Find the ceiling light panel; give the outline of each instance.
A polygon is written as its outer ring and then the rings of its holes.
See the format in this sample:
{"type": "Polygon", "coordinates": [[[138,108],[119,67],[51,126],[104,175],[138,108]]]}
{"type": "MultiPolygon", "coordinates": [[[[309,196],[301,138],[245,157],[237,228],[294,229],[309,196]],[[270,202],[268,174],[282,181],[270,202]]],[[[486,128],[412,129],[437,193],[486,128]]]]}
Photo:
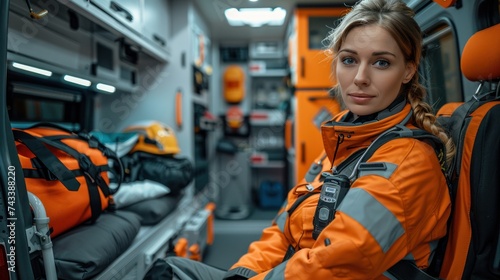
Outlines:
{"type": "Polygon", "coordinates": [[[259,27],[264,25],[279,26],[283,24],[286,16],[286,11],[282,8],[279,7],[275,8],[242,8],[240,9],[232,8],[225,10],[225,14],[226,18],[231,26],[241,26],[248,25],[254,27],[259,27]]]}

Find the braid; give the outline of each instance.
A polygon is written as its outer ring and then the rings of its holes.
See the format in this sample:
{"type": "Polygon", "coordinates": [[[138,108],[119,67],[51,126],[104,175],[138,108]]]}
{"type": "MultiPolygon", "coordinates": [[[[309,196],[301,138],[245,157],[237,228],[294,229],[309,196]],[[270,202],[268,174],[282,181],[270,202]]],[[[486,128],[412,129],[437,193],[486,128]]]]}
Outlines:
{"type": "MultiPolygon", "coordinates": [[[[413,116],[416,126],[424,130],[425,130],[439,138],[445,146],[446,150],[446,161],[449,165],[455,153],[455,146],[451,138],[447,134],[442,126],[440,126],[434,113],[432,107],[422,99],[426,96],[426,92],[422,85],[416,82],[410,82],[411,84],[410,88],[408,91],[408,99],[411,106],[413,110],[413,116]]],[[[413,77],[413,81],[416,81],[417,78],[413,77]]]]}

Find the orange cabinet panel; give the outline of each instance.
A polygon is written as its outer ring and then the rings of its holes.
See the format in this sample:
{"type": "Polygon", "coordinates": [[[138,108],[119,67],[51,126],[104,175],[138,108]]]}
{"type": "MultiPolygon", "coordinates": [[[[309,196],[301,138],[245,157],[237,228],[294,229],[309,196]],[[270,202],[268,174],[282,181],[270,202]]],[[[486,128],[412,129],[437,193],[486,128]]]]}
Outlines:
{"type": "Polygon", "coordinates": [[[295,184],[303,179],[313,161],[319,156],[323,149],[323,145],[321,137],[320,128],[321,123],[329,119],[340,111],[340,107],[337,101],[329,96],[327,91],[315,90],[297,90],[295,93],[296,102],[294,126],[295,163],[295,184]]]}
{"type": "Polygon", "coordinates": [[[346,8],[296,8],[294,14],[294,31],[289,41],[291,53],[290,61],[292,66],[292,80],[296,88],[330,88],[336,83],[331,75],[331,68],[332,58],[325,53],[326,48],[324,39],[334,26],[341,15],[345,13],[346,8]]]}

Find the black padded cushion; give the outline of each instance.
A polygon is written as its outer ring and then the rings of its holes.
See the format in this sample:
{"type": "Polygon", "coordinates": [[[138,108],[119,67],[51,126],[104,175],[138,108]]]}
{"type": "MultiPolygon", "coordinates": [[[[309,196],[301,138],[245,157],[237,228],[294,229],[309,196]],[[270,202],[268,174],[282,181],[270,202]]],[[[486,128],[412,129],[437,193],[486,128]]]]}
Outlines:
{"type": "Polygon", "coordinates": [[[120,210],[113,213],[105,213],[100,216],[94,224],[87,224],[81,225],[53,239],[53,249],[58,279],[87,279],[96,275],[101,272],[106,268],[129,247],[139,231],[140,225],[140,217],[134,213],[120,210]]]}
{"type": "Polygon", "coordinates": [[[126,207],[122,208],[122,210],[133,212],[138,214],[141,218],[141,225],[153,225],[157,223],[173,211],[176,207],[179,200],[179,196],[171,195],[167,195],[158,198],[150,199],[141,201],[133,204],[126,207]]]}

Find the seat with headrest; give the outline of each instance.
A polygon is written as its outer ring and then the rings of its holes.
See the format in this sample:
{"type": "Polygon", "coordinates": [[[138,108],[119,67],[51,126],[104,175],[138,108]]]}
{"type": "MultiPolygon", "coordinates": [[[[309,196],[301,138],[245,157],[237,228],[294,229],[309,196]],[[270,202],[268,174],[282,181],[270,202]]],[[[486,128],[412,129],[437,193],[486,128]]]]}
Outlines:
{"type": "Polygon", "coordinates": [[[479,31],[470,38],[464,48],[462,53],[461,64],[461,69],[464,76],[471,81],[488,81],[500,79],[500,24],[498,24],[483,30],[479,31]]]}
{"type": "MultiPolygon", "coordinates": [[[[498,24],[483,30],[479,31],[469,39],[463,50],[461,60],[461,70],[463,75],[470,81],[492,81],[500,79],[500,24],[498,24]]],[[[449,116],[454,112],[456,108],[462,104],[461,102],[451,102],[442,106],[437,113],[438,116],[449,116]]]]}
{"type": "Polygon", "coordinates": [[[452,212],[449,229],[443,253],[437,252],[435,258],[436,267],[440,269],[439,277],[445,279],[500,279],[500,137],[500,128],[497,124],[500,119],[500,103],[498,95],[500,78],[500,24],[479,31],[470,38],[463,49],[461,61],[461,69],[465,77],[471,81],[480,82],[480,87],[470,100],[461,104],[454,103],[443,106],[438,114],[448,129],[455,143],[457,152],[451,168],[451,178],[452,212]]]}

